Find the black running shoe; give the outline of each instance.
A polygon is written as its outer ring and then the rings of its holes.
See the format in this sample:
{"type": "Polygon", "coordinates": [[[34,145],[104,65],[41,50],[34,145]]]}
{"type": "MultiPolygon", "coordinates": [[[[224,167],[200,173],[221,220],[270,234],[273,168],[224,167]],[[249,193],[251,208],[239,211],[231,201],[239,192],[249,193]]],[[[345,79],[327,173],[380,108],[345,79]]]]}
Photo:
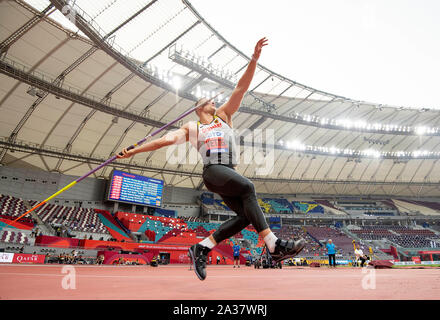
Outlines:
{"type": "Polygon", "coordinates": [[[303,249],[306,243],[305,239],[300,239],[295,241],[290,239],[289,240],[285,240],[277,239],[275,244],[275,248],[274,252],[270,254],[275,263],[277,263],[295,256],[303,249]]]}
{"type": "Polygon", "coordinates": [[[190,255],[194,268],[194,270],[196,274],[200,280],[204,280],[206,277],[206,267],[207,255],[212,250],[208,248],[199,244],[194,244],[196,245],[191,246],[189,250],[190,255]]]}

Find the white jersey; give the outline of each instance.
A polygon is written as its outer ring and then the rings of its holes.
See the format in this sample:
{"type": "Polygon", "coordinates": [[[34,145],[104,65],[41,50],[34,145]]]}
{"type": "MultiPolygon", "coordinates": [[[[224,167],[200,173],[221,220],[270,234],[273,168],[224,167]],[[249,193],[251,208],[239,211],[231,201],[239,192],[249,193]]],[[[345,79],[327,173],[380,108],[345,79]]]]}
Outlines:
{"type": "Polygon", "coordinates": [[[236,147],[233,129],[224,121],[218,116],[214,115],[214,118],[212,122],[208,124],[203,124],[198,121],[198,150],[202,157],[204,165],[215,164],[236,165],[236,147]]]}

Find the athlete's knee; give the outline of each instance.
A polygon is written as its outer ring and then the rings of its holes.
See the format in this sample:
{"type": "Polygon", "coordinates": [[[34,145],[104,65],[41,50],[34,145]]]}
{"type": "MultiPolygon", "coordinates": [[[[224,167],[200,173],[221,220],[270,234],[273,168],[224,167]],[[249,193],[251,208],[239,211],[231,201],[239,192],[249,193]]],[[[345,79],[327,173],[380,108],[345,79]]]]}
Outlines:
{"type": "Polygon", "coordinates": [[[255,187],[253,183],[249,180],[245,180],[247,181],[243,183],[242,190],[242,195],[247,196],[251,195],[255,195],[256,193],[255,187]]]}
{"type": "Polygon", "coordinates": [[[251,224],[250,220],[247,217],[243,216],[238,216],[238,224],[243,228],[244,228],[251,224]]]}

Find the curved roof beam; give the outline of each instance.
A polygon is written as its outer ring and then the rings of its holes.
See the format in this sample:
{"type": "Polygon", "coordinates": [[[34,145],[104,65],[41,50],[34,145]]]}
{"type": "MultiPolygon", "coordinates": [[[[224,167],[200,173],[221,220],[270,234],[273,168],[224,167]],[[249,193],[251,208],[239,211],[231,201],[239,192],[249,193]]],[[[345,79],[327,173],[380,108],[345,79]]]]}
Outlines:
{"type": "MultiPolygon", "coordinates": [[[[74,23],[84,33],[97,45],[104,51],[145,81],[152,83],[166,90],[173,91],[173,88],[167,83],[149,74],[143,70],[144,64],[138,65],[126,56],[121,49],[118,50],[113,44],[107,41],[100,34],[100,30],[96,23],[90,24],[84,16],[86,16],[91,19],[85,12],[75,5],[72,9],[76,11],[74,23]]],[[[414,135],[418,133],[415,130],[411,131],[400,131],[383,125],[384,128],[368,128],[370,129],[357,128],[356,125],[352,126],[346,127],[332,123],[321,123],[322,119],[309,119],[309,115],[278,115],[270,112],[259,110],[244,105],[240,108],[240,112],[255,114],[287,122],[303,124],[309,126],[323,127],[327,129],[357,131],[367,133],[377,133],[407,135],[414,135]]],[[[337,95],[332,94],[303,85],[282,76],[260,65],[257,65],[263,70],[291,84],[311,92],[311,94],[319,94],[331,97],[333,99],[338,100],[338,99],[353,103],[357,103],[356,101],[337,95]]],[[[237,54],[248,60],[250,59],[226,40],[201,17],[188,1],[182,0],[199,20],[197,21],[184,32],[187,32],[202,22],[206,26],[220,39],[228,46],[237,52],[237,54]]],[[[65,0],[51,0],[51,2],[61,13],[68,4],[65,0]]],[[[197,101],[198,99],[190,93],[182,90],[178,94],[183,98],[192,101],[197,101]]],[[[424,132],[423,135],[436,135],[440,136],[440,130],[433,132],[424,132]]],[[[218,82],[212,75],[208,75],[211,80],[218,82]]],[[[377,107],[383,108],[383,105],[377,105],[377,107]]],[[[174,43],[179,40],[175,38],[174,43]]],[[[303,98],[300,103],[305,101],[303,98]]],[[[173,43],[172,41],[169,46],[173,43]]]]}
{"type": "MultiPolygon", "coordinates": [[[[29,142],[18,140],[12,143],[7,141],[7,137],[0,138],[0,147],[19,152],[28,153],[58,158],[65,158],[73,161],[77,161],[92,164],[100,164],[107,159],[103,157],[94,157],[92,158],[85,154],[81,154],[73,152],[66,153],[65,151],[59,148],[46,146],[43,148],[37,144],[29,142]]],[[[296,179],[274,178],[263,178],[256,176],[247,176],[254,181],[263,182],[288,183],[316,183],[361,185],[401,185],[405,186],[409,185],[414,186],[433,186],[438,187],[439,183],[429,182],[420,182],[398,181],[389,182],[381,181],[374,181],[366,180],[362,181],[356,180],[333,180],[311,179],[296,179]]],[[[124,167],[130,169],[144,170],[189,176],[194,176],[201,177],[202,173],[184,170],[178,170],[152,166],[146,166],[135,163],[129,163],[125,160],[117,160],[109,166],[120,167],[124,167]]]]}
{"type": "MultiPolygon", "coordinates": [[[[61,97],[73,102],[92,108],[93,112],[100,111],[120,117],[135,121],[155,127],[159,127],[164,126],[163,117],[159,120],[154,120],[141,115],[126,111],[119,106],[111,105],[105,97],[100,99],[95,97],[91,97],[81,92],[75,92],[62,86],[57,86],[49,79],[42,76],[38,77],[35,72],[26,71],[26,67],[9,59],[4,59],[0,61],[0,72],[25,83],[51,93],[56,96],[61,97]]],[[[365,157],[369,157],[369,154],[364,155],[358,150],[347,150],[348,154],[341,149],[338,153],[336,149],[332,151],[331,148],[327,148],[315,146],[304,146],[304,148],[294,149],[276,143],[275,145],[266,145],[275,149],[319,155],[328,155],[338,157],[347,157],[352,158],[365,157]]],[[[385,154],[381,154],[381,159],[412,159],[411,155],[394,155],[392,151],[385,154]]],[[[420,153],[414,158],[421,159],[436,159],[440,156],[435,153],[420,153]]],[[[171,126],[170,129],[177,129],[177,126],[171,126]]],[[[251,145],[247,142],[243,142],[243,145],[251,145]]],[[[86,121],[91,117],[86,117],[86,121]]]]}

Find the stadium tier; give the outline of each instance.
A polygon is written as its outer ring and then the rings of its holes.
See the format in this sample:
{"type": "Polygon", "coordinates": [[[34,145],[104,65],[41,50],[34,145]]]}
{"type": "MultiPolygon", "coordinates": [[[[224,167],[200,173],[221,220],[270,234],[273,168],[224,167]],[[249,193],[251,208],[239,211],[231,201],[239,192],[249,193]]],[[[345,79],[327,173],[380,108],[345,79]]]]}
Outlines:
{"type": "MultiPolygon", "coordinates": [[[[7,195],[0,195],[0,219],[14,220],[26,212],[26,208],[24,203],[22,199],[14,197],[7,195]]],[[[33,219],[29,217],[23,217],[18,221],[21,223],[26,224],[31,227],[32,227],[34,223],[33,219]]]]}
{"type": "Polygon", "coordinates": [[[13,231],[3,230],[5,231],[0,231],[0,242],[12,244],[16,244],[29,245],[30,241],[27,235],[24,233],[17,231],[13,231]]]}
{"type": "Polygon", "coordinates": [[[330,238],[337,248],[340,254],[347,255],[351,254],[353,251],[353,239],[348,236],[343,232],[333,227],[310,226],[306,226],[305,228],[308,234],[317,241],[322,242],[326,241],[330,238]]]}
{"type": "MultiPolygon", "coordinates": [[[[46,203],[36,212],[43,222],[49,223],[54,226],[63,225],[74,231],[101,233],[108,233],[106,228],[99,217],[95,209],[86,208],[70,207],[46,203]]],[[[39,203],[32,200],[28,202],[33,206],[39,203]]]]}
{"type": "Polygon", "coordinates": [[[350,231],[361,239],[364,240],[386,240],[395,245],[405,248],[424,248],[436,246],[436,242],[440,243],[440,239],[439,235],[430,230],[424,229],[416,229],[400,226],[395,226],[377,225],[375,226],[360,226],[355,229],[352,228],[350,231]]]}

